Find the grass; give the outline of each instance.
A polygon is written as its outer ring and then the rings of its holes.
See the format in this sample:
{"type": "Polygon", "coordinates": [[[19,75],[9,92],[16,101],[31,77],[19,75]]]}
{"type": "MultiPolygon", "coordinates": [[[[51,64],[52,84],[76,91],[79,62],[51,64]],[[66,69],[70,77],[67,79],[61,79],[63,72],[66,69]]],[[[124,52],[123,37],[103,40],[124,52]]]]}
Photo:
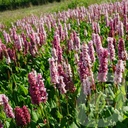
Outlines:
{"type": "Polygon", "coordinates": [[[0,23],[6,24],[6,25],[11,23],[12,22],[17,21],[15,20],[20,19],[27,16],[30,16],[31,14],[38,15],[46,13],[50,13],[55,11],[59,11],[60,9],[60,11],[68,8],[72,8],[78,5],[83,5],[87,6],[94,3],[110,2],[118,1],[116,0],[88,0],[90,1],[86,0],[65,0],[59,3],[55,2],[53,3],[49,3],[45,5],[37,6],[32,6],[28,8],[19,9],[15,10],[9,11],[0,12],[0,23]]]}
{"type": "Polygon", "coordinates": [[[46,4],[48,5],[34,6],[27,8],[20,9],[9,11],[0,12],[0,21],[1,23],[5,23],[5,24],[9,22],[12,22],[18,19],[20,19],[26,16],[28,16],[32,14],[36,15],[40,15],[40,14],[52,12],[52,11],[57,9],[59,10],[62,5],[63,7],[66,1],[58,3],[57,2],[46,4]]]}

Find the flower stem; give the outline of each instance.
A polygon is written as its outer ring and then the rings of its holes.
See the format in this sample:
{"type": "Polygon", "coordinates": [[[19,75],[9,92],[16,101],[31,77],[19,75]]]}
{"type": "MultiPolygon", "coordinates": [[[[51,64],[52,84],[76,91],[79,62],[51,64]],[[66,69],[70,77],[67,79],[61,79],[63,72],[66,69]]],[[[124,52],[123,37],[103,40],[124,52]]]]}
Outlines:
{"type": "Polygon", "coordinates": [[[46,117],[47,121],[47,128],[50,128],[49,122],[46,111],[45,110],[44,106],[41,105],[43,104],[39,104],[39,106],[41,111],[43,122],[44,120],[43,116],[44,117],[46,117]]]}

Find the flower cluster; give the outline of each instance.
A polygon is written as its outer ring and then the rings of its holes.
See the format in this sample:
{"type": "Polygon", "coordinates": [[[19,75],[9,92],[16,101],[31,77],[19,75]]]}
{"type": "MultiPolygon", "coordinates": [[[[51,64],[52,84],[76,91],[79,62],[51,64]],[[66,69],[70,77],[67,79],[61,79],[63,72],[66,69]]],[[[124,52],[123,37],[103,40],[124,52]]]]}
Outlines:
{"type": "Polygon", "coordinates": [[[108,50],[110,58],[110,60],[113,60],[111,61],[115,60],[115,50],[113,42],[114,42],[114,39],[110,37],[107,38],[108,44],[108,50]]]}
{"type": "Polygon", "coordinates": [[[88,48],[87,44],[83,44],[82,47],[82,52],[80,54],[80,58],[78,64],[79,69],[78,72],[79,70],[80,80],[81,80],[84,92],[85,95],[89,95],[91,93],[91,89],[95,89],[95,85],[93,75],[91,68],[91,61],[90,57],[88,53],[88,48]]]}
{"type": "Polygon", "coordinates": [[[92,39],[96,48],[96,52],[99,59],[100,59],[100,55],[101,57],[103,47],[102,46],[101,37],[97,34],[93,33],[92,35],[92,39]]]}
{"type": "Polygon", "coordinates": [[[102,53],[102,57],[101,55],[99,61],[100,64],[98,74],[98,80],[101,82],[106,82],[107,78],[108,68],[108,53],[107,49],[103,49],[102,53]]]}
{"type": "Polygon", "coordinates": [[[30,118],[31,120],[30,114],[27,107],[25,106],[21,107],[23,108],[17,107],[15,109],[15,118],[17,126],[23,126],[21,127],[28,125],[30,122],[30,118]]]}
{"type": "Polygon", "coordinates": [[[62,55],[62,49],[60,45],[60,38],[58,34],[55,34],[53,42],[52,41],[53,47],[56,51],[57,58],[58,62],[61,62],[63,58],[62,55]]]}
{"type": "Polygon", "coordinates": [[[118,56],[119,60],[126,60],[127,58],[127,54],[125,48],[125,43],[123,39],[121,38],[120,37],[118,44],[118,56]]]}
{"type": "Polygon", "coordinates": [[[52,84],[57,85],[57,87],[60,91],[62,94],[66,93],[68,89],[70,92],[74,92],[75,90],[75,88],[71,78],[72,78],[72,73],[71,69],[70,64],[64,62],[62,63],[63,65],[57,63],[57,61],[52,57],[53,58],[49,58],[50,71],[51,83],[54,83],[52,84]]]}
{"type": "MultiPolygon", "coordinates": [[[[71,98],[79,95],[79,89],[83,88],[83,92],[89,99],[93,90],[98,92],[103,89],[96,85],[100,84],[107,82],[108,71],[112,72],[112,67],[114,74],[111,73],[110,78],[114,78],[114,83],[111,83],[117,85],[123,83],[124,73],[127,56],[125,45],[125,40],[127,44],[128,23],[127,12],[128,14],[128,1],[124,0],[122,2],[118,2],[98,5],[99,4],[92,5],[87,8],[83,7],[78,7],[74,9],[69,9],[65,11],[57,13],[48,14],[44,16],[37,17],[35,16],[27,17],[12,24],[9,30],[4,29],[0,24],[0,31],[2,34],[0,41],[0,61],[4,66],[0,67],[1,72],[8,68],[7,74],[6,72],[1,76],[2,81],[3,85],[7,84],[12,82],[12,86],[1,87],[5,90],[6,88],[10,89],[8,93],[12,91],[12,87],[13,89],[18,91],[19,96],[16,104],[22,104],[23,99],[19,99],[27,95],[23,87],[20,91],[18,86],[13,85],[14,82],[19,82],[18,76],[23,76],[23,71],[30,69],[32,64],[34,64],[32,67],[38,68],[39,66],[43,66],[47,69],[43,69],[46,74],[49,73],[47,66],[47,62],[45,63],[43,62],[49,56],[49,62],[50,75],[48,78],[55,88],[53,89],[58,89],[62,95],[58,101],[56,97],[51,99],[50,103],[47,104],[48,96],[47,90],[44,84],[44,81],[41,74],[33,70],[28,74],[29,92],[31,99],[31,103],[35,105],[36,107],[41,107],[41,103],[52,105],[52,107],[62,107],[61,105],[65,106],[65,102],[69,108],[69,115],[71,108],[69,107],[73,105],[68,104],[69,100],[65,100],[64,98],[70,99],[71,98]],[[49,51],[50,47],[52,52],[50,58],[49,54],[49,51]],[[98,79],[99,80],[94,80],[95,74],[98,79]],[[110,59],[110,70],[109,65],[108,56],[110,59]],[[5,61],[9,65],[4,65],[4,61],[5,61]],[[11,74],[19,72],[19,75],[11,74]],[[95,81],[100,83],[95,85],[95,81]],[[119,53],[117,58],[116,53],[119,53]],[[37,56],[39,58],[37,61],[37,56]],[[117,62],[115,67],[116,60],[117,62]],[[55,103],[57,100],[57,104],[55,103]],[[39,59],[41,62],[40,64],[39,59]]],[[[14,115],[13,110],[9,104],[8,96],[7,98],[3,93],[0,97],[0,105],[8,118],[15,118],[18,127],[26,127],[29,123],[33,125],[33,123],[30,123],[30,114],[28,109],[25,105],[22,108],[18,107],[15,108],[15,113],[14,115]]],[[[43,113],[43,110],[40,108],[41,112],[44,117],[43,122],[47,125],[51,126],[51,120],[48,120],[47,116],[53,116],[49,113],[43,113]]],[[[0,118],[0,128],[2,128],[4,124],[4,120],[0,118]]],[[[49,91],[50,97],[53,91],[49,85],[49,91]]],[[[56,114],[63,117],[67,120],[69,119],[58,113],[56,114]]],[[[48,110],[50,106],[46,106],[46,110],[48,110]]],[[[37,124],[42,120],[38,119],[37,124]]],[[[15,101],[12,101],[13,105],[15,104],[15,101]]],[[[41,113],[37,110],[37,114],[41,113]]],[[[62,123],[63,119],[59,121],[62,123]]],[[[25,78],[23,82],[26,82],[25,78]]],[[[112,87],[112,91],[114,86],[110,86],[112,87]]],[[[62,114],[64,113],[62,108],[62,114]]],[[[49,83],[49,81],[45,83],[49,83]]]]}
{"type": "Polygon", "coordinates": [[[95,61],[95,53],[93,43],[93,41],[90,41],[88,44],[88,50],[91,61],[93,64],[95,61]]]}
{"type": "Polygon", "coordinates": [[[28,74],[29,89],[29,91],[31,98],[32,103],[35,104],[39,105],[41,102],[46,102],[47,100],[47,95],[48,95],[46,91],[46,87],[45,89],[44,84],[42,77],[42,75],[41,74],[37,74],[35,70],[34,70],[28,74]]]}
{"type": "Polygon", "coordinates": [[[0,103],[4,108],[4,112],[5,112],[7,117],[11,118],[15,118],[12,107],[9,105],[8,98],[6,95],[2,94],[0,94],[0,103]]]}
{"type": "Polygon", "coordinates": [[[54,58],[52,57],[53,58],[49,58],[50,72],[51,83],[56,84],[58,83],[58,73],[57,64],[54,58]]]}
{"type": "Polygon", "coordinates": [[[114,83],[116,84],[120,84],[122,82],[124,69],[125,69],[124,64],[125,63],[121,60],[118,60],[118,63],[116,64],[116,68],[114,76],[114,83]]]}
{"type": "Polygon", "coordinates": [[[65,67],[65,71],[62,65],[58,65],[58,71],[59,77],[60,81],[59,79],[59,84],[58,84],[60,88],[61,86],[62,90],[64,86],[63,87],[64,84],[61,84],[61,83],[60,79],[61,81],[63,77],[63,82],[65,83],[65,90],[66,88],[65,94],[67,90],[71,92],[74,92],[76,89],[72,80],[72,75],[71,70],[69,64],[67,65],[66,63],[65,67]]]}

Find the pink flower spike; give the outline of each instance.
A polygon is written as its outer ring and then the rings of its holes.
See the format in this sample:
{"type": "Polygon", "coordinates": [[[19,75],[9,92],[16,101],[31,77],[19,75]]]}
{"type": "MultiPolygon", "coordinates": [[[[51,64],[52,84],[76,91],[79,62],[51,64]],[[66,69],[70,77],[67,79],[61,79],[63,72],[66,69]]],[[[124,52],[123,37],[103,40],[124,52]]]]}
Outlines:
{"type": "Polygon", "coordinates": [[[25,106],[21,107],[23,108],[17,107],[15,109],[15,118],[17,126],[22,126],[20,127],[27,126],[30,122],[30,117],[31,119],[30,114],[27,107],[25,106]]]}
{"type": "Polygon", "coordinates": [[[32,103],[35,104],[39,105],[42,101],[44,104],[47,100],[47,97],[48,95],[46,91],[46,87],[45,89],[43,79],[41,74],[37,74],[35,70],[34,70],[28,74],[29,89],[29,91],[31,98],[32,103]]]}
{"type": "Polygon", "coordinates": [[[52,57],[53,58],[49,58],[48,62],[49,60],[50,69],[50,73],[51,83],[55,84],[59,83],[58,80],[58,76],[59,78],[58,74],[57,63],[56,63],[54,58],[52,57]]]}
{"type": "Polygon", "coordinates": [[[108,50],[110,58],[111,61],[115,60],[115,52],[114,43],[114,39],[110,37],[107,38],[108,44],[108,50]]]}
{"type": "Polygon", "coordinates": [[[123,73],[125,69],[124,64],[122,60],[118,60],[118,63],[116,64],[116,68],[114,76],[114,83],[116,84],[120,84],[122,81],[123,77],[123,73]]]}
{"type": "Polygon", "coordinates": [[[100,56],[99,60],[100,58],[99,62],[100,64],[98,74],[98,80],[101,82],[106,82],[107,78],[108,68],[108,53],[107,49],[103,49],[102,54],[102,56],[100,56]]]}
{"type": "Polygon", "coordinates": [[[4,108],[4,112],[5,112],[7,117],[11,118],[15,118],[12,107],[9,105],[8,101],[8,97],[3,94],[1,96],[2,103],[0,104],[2,104],[4,108]]]}
{"type": "Polygon", "coordinates": [[[90,41],[88,44],[88,52],[92,63],[96,62],[95,61],[95,53],[93,43],[93,41],[90,41]]]}
{"type": "Polygon", "coordinates": [[[125,49],[125,43],[123,39],[121,39],[123,38],[119,39],[118,46],[118,56],[119,60],[126,60],[127,58],[127,53],[125,49]]]}

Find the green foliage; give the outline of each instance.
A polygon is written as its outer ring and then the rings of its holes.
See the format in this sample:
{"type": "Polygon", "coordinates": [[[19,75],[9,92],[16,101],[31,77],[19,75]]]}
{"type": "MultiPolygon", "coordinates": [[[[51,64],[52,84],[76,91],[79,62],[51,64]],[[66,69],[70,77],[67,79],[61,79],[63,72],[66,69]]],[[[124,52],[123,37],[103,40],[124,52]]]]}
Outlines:
{"type": "Polygon", "coordinates": [[[72,0],[68,5],[68,8],[73,9],[71,8],[75,8],[79,6],[83,6],[87,7],[88,6],[88,2],[84,0],[78,0],[80,1],[76,0],[72,0]]]}
{"type": "MultiPolygon", "coordinates": [[[[45,25],[45,29],[47,33],[47,38],[46,43],[41,46],[38,50],[37,56],[33,56],[29,53],[25,55],[20,51],[16,50],[15,52],[17,53],[16,61],[13,61],[9,64],[6,63],[6,58],[0,59],[0,94],[2,93],[6,94],[9,98],[9,102],[12,107],[20,106],[27,105],[28,108],[31,115],[31,121],[28,127],[31,128],[37,128],[35,127],[44,128],[85,128],[94,127],[96,128],[101,126],[105,128],[113,127],[118,128],[128,128],[128,102],[126,99],[126,91],[124,83],[120,86],[116,87],[114,83],[102,83],[98,82],[95,76],[96,86],[96,90],[92,91],[91,95],[85,96],[83,92],[79,75],[77,68],[78,68],[74,58],[76,51],[68,51],[67,40],[61,41],[61,44],[63,48],[63,56],[65,60],[67,60],[71,67],[73,74],[73,81],[77,90],[73,93],[68,92],[65,94],[60,94],[59,90],[55,86],[51,84],[50,79],[50,75],[48,59],[51,57],[51,48],[53,39],[53,35],[55,31],[53,27],[50,33],[48,29],[45,25]],[[42,74],[43,78],[45,79],[44,83],[47,90],[48,96],[48,101],[39,105],[33,105],[31,102],[31,98],[29,94],[28,73],[34,69],[38,72],[42,74]]],[[[70,19],[66,22],[71,24],[71,28],[78,33],[81,40],[81,44],[86,43],[91,40],[93,31],[90,23],[87,23],[85,19],[81,20],[79,26],[76,19],[70,19]],[[87,30],[87,36],[84,35],[84,30],[87,30]]],[[[17,127],[14,119],[8,119],[3,111],[2,105],[0,108],[0,119],[6,128],[13,128],[17,127]]],[[[109,31],[109,27],[105,27],[105,24],[102,18],[99,22],[101,32],[100,34],[103,38],[103,46],[107,48],[107,43],[106,39],[108,36],[109,31]]],[[[88,3],[85,2],[85,0],[79,0],[81,1],[74,0],[64,8],[76,8],[79,6],[88,6],[88,3]]],[[[99,63],[97,58],[92,67],[93,74],[94,72],[97,77],[99,63]]],[[[47,2],[45,1],[33,1],[32,2],[34,4],[42,4],[47,2]]],[[[127,69],[124,74],[123,79],[126,79],[127,84],[128,73],[127,69]]],[[[18,26],[18,35],[25,31],[18,26]]],[[[0,32],[0,37],[2,40],[2,42],[6,44],[2,34],[0,32]]],[[[22,3],[15,1],[18,4],[13,6],[17,7],[22,5],[22,3]]],[[[10,3],[7,1],[2,1],[4,6],[10,3]]],[[[109,70],[112,74],[112,68],[110,65],[109,70]]],[[[6,30],[8,33],[10,27],[7,27],[6,30]]],[[[12,47],[11,45],[7,44],[7,47],[12,47]]],[[[117,60],[112,63],[116,65],[117,60]]],[[[126,63],[126,70],[128,66],[128,63],[126,63]]],[[[21,2],[30,2],[28,0],[21,2]]],[[[114,77],[110,73],[110,77],[114,77]]],[[[69,36],[72,31],[69,31],[69,36]]],[[[27,36],[28,42],[30,40],[27,36]]],[[[33,23],[32,25],[34,30],[33,23]]],[[[125,47],[128,49],[128,46],[125,47]]],[[[116,56],[117,59],[117,53],[116,56]]]]}
{"type": "Polygon", "coordinates": [[[105,0],[94,0],[96,1],[92,0],[88,1],[84,0],[70,0],[72,1],[68,0],[0,0],[0,11],[8,10],[19,9],[17,8],[31,7],[33,4],[33,6],[38,5],[46,4],[48,3],[59,2],[63,1],[62,2],[64,1],[68,3],[64,5],[63,5],[60,10],[66,9],[71,8],[69,9],[75,8],[79,6],[84,6],[86,7],[90,5],[91,4],[95,3],[110,2],[114,2],[117,0],[110,0],[112,1],[108,0],[103,1],[105,0]]]}
{"type": "Polygon", "coordinates": [[[9,10],[20,8],[26,7],[30,7],[32,5],[40,5],[45,4],[50,2],[51,3],[55,1],[58,2],[62,1],[60,0],[1,0],[0,3],[0,11],[9,10]]]}

